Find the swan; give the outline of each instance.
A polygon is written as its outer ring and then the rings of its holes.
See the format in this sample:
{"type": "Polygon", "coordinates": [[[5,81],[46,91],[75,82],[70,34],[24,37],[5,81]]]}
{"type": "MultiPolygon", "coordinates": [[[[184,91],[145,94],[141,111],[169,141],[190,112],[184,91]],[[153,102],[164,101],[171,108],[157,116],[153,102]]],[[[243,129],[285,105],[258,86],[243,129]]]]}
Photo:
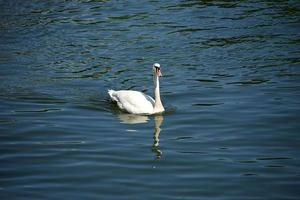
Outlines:
{"type": "Polygon", "coordinates": [[[120,109],[132,114],[136,114],[149,115],[157,113],[161,113],[165,110],[161,101],[160,95],[159,78],[161,76],[162,76],[160,64],[158,63],[154,63],[152,69],[153,73],[154,89],[154,99],[151,97],[143,93],[138,91],[128,90],[121,90],[117,91],[113,90],[108,90],[108,93],[112,101],[117,103],[117,104],[120,109]]]}

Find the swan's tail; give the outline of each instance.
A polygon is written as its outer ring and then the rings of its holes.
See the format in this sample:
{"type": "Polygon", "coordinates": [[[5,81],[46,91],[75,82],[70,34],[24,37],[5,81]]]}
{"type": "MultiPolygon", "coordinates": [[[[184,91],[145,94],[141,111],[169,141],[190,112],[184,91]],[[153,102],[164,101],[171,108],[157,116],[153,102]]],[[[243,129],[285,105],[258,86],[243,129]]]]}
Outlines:
{"type": "Polygon", "coordinates": [[[108,93],[112,101],[117,101],[117,100],[114,94],[115,94],[115,91],[114,90],[110,90],[109,88],[108,93]]]}

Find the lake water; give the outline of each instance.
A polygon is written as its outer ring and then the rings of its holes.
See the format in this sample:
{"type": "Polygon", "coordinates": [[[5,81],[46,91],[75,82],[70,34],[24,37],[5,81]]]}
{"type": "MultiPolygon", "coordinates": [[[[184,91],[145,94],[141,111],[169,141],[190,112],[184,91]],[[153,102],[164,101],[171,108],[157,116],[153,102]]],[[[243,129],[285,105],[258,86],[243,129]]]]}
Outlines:
{"type": "Polygon", "coordinates": [[[42,1],[2,0],[0,6],[0,199],[175,199],[238,199],[300,199],[300,9],[300,4],[298,0],[284,1],[102,1],[93,0],[63,1],[42,1]],[[154,116],[137,116],[124,113],[108,100],[107,89],[134,89],[152,95],[152,65],[155,61],[162,65],[161,94],[167,112],[154,116]]]}

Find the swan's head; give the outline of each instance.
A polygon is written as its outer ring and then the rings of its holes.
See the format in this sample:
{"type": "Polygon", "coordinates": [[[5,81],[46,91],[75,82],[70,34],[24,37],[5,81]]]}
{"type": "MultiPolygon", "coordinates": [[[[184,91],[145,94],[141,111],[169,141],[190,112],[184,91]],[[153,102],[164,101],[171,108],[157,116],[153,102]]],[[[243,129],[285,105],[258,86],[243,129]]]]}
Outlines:
{"type": "Polygon", "coordinates": [[[159,63],[154,63],[153,66],[153,73],[157,76],[159,77],[162,76],[160,65],[159,63]]]}

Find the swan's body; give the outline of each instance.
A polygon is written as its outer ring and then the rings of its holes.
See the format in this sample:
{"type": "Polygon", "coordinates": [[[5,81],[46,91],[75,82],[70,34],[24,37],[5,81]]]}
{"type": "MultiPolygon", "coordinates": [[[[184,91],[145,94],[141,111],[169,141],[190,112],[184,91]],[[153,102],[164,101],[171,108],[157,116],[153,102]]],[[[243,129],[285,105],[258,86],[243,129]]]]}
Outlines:
{"type": "Polygon", "coordinates": [[[119,108],[126,111],[126,112],[134,114],[144,114],[148,115],[151,114],[160,113],[164,111],[164,107],[163,106],[160,98],[159,81],[159,76],[161,76],[160,67],[161,66],[157,63],[156,62],[153,66],[154,82],[154,90],[155,100],[151,97],[143,93],[138,91],[128,90],[122,90],[116,91],[112,90],[108,90],[108,93],[112,101],[116,102],[119,108]]]}

